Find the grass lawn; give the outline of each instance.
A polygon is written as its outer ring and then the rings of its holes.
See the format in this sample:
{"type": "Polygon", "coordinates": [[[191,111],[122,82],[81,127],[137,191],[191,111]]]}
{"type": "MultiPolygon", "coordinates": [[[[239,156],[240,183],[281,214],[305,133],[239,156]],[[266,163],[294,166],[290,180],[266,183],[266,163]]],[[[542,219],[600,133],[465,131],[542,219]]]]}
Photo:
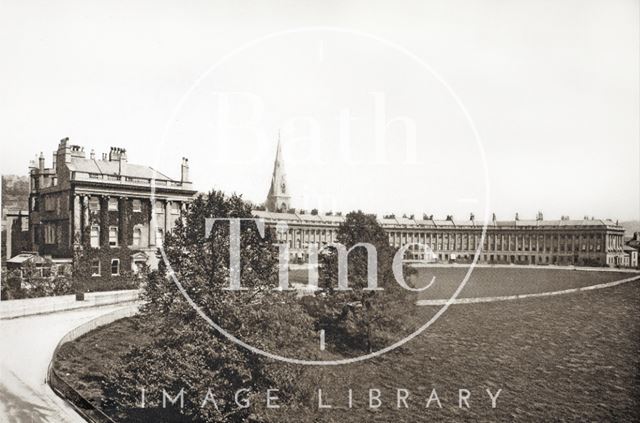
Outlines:
{"type": "MultiPolygon", "coordinates": [[[[619,280],[635,276],[635,274],[620,272],[602,272],[578,270],[561,270],[543,267],[534,269],[526,268],[490,268],[485,267],[474,269],[459,296],[460,298],[501,296],[523,294],[546,292],[587,286],[619,280]]],[[[424,283],[436,278],[432,286],[421,294],[421,299],[446,299],[450,297],[463,279],[467,272],[466,268],[435,268],[418,268],[418,283],[424,283]]]]}
{"type": "MultiPolygon", "coordinates": [[[[477,421],[533,420],[606,421],[639,421],[640,414],[640,282],[634,282],[605,289],[550,297],[501,302],[452,306],[433,326],[401,348],[377,358],[354,364],[321,368],[323,400],[332,409],[318,409],[317,397],[310,402],[307,409],[292,414],[285,406],[272,412],[272,421],[332,421],[336,422],[458,420],[477,421]],[[368,408],[369,388],[380,389],[381,406],[375,410],[368,408]],[[468,389],[471,395],[468,408],[458,408],[458,389],[468,389]],[[397,408],[397,388],[408,390],[407,408],[397,408]],[[424,406],[435,387],[442,409],[433,401],[428,409],[424,406]],[[486,388],[494,394],[502,388],[494,410],[486,388]],[[348,389],[353,389],[353,408],[348,408],[348,389]]],[[[100,404],[102,396],[101,385],[105,369],[113,365],[114,358],[131,347],[149,341],[136,329],[135,318],[129,318],[96,330],[64,346],[54,362],[59,373],[85,396],[100,404]]],[[[557,290],[617,280],[631,276],[624,274],[543,269],[484,269],[477,269],[461,296],[488,296],[557,290]]],[[[429,298],[442,298],[454,289],[465,269],[423,269],[418,277],[429,281],[435,272],[436,280],[429,298]]],[[[407,312],[414,318],[429,317],[437,308],[417,307],[407,312]]]]}

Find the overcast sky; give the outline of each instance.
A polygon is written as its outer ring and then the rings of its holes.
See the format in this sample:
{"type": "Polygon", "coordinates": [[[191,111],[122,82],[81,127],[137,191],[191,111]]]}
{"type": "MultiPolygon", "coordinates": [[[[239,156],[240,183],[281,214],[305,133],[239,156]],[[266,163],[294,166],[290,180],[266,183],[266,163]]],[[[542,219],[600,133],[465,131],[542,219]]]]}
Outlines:
{"type": "Polygon", "coordinates": [[[500,219],[527,218],[542,210],[547,218],[595,216],[623,220],[638,219],[640,211],[639,3],[635,1],[418,1],[414,2],[330,1],[201,2],[157,1],[97,2],[85,1],[0,1],[0,127],[2,135],[1,173],[26,174],[29,161],[42,150],[50,166],[51,154],[63,136],[100,154],[112,146],[126,147],[130,162],[153,166],[172,177],[179,177],[180,157],[190,158],[192,178],[197,188],[235,191],[256,202],[264,201],[268,190],[278,134],[280,128],[293,207],[347,210],[358,208],[376,212],[451,214],[463,220],[472,212],[481,217],[485,208],[485,163],[490,180],[490,208],[500,219]],[[375,138],[381,104],[385,107],[384,162],[377,154],[375,138]],[[406,121],[415,127],[415,148],[407,140],[406,121]],[[349,135],[340,124],[341,113],[350,113],[349,135]],[[230,115],[224,120],[223,99],[229,100],[230,115]],[[478,141],[465,112],[478,129],[478,141]]]}

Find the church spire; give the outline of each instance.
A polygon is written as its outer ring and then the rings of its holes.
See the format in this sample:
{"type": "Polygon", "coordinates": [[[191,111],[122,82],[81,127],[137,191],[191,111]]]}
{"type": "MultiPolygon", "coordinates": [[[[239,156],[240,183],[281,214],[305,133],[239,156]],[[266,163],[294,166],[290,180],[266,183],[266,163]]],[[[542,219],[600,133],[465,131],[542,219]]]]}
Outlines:
{"type": "Polygon", "coordinates": [[[282,153],[280,130],[278,133],[278,140],[275,160],[270,189],[267,197],[266,208],[269,211],[287,211],[290,207],[290,197],[288,194],[288,188],[286,179],[286,175],[282,153]]]}

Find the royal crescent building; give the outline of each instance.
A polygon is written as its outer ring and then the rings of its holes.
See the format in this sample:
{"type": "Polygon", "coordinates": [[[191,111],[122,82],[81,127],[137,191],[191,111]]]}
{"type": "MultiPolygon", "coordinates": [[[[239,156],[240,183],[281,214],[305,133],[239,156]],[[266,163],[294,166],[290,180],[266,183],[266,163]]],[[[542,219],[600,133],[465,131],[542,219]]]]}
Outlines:
{"type": "MultiPolygon", "coordinates": [[[[448,262],[470,262],[480,246],[479,262],[548,265],[620,266],[624,265],[624,228],[610,220],[592,219],[573,220],[566,218],[559,220],[544,220],[541,212],[534,220],[526,220],[516,217],[512,220],[497,220],[494,216],[486,226],[486,233],[481,245],[484,223],[476,220],[472,214],[468,220],[457,220],[450,218],[444,220],[389,217],[377,219],[388,235],[390,244],[395,247],[401,247],[411,243],[405,256],[409,259],[448,262]],[[419,244],[430,247],[426,249],[414,244],[419,244]]],[[[271,183],[264,210],[255,210],[254,215],[265,220],[267,224],[273,226],[279,222],[287,223],[287,230],[278,233],[279,242],[287,243],[293,259],[304,260],[310,243],[320,246],[336,241],[338,227],[345,220],[342,215],[310,213],[292,210],[280,142],[278,144],[271,183]]]]}

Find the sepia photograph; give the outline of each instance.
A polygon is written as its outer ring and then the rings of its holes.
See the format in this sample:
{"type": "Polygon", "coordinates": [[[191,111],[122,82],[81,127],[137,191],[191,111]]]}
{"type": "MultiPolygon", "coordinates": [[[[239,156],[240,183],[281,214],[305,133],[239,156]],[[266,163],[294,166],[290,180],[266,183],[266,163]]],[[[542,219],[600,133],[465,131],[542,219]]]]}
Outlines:
{"type": "Polygon", "coordinates": [[[306,0],[84,1],[0,0],[1,257],[0,340],[0,423],[325,422],[640,422],[640,2],[636,0],[484,0],[316,1],[306,0]]]}

